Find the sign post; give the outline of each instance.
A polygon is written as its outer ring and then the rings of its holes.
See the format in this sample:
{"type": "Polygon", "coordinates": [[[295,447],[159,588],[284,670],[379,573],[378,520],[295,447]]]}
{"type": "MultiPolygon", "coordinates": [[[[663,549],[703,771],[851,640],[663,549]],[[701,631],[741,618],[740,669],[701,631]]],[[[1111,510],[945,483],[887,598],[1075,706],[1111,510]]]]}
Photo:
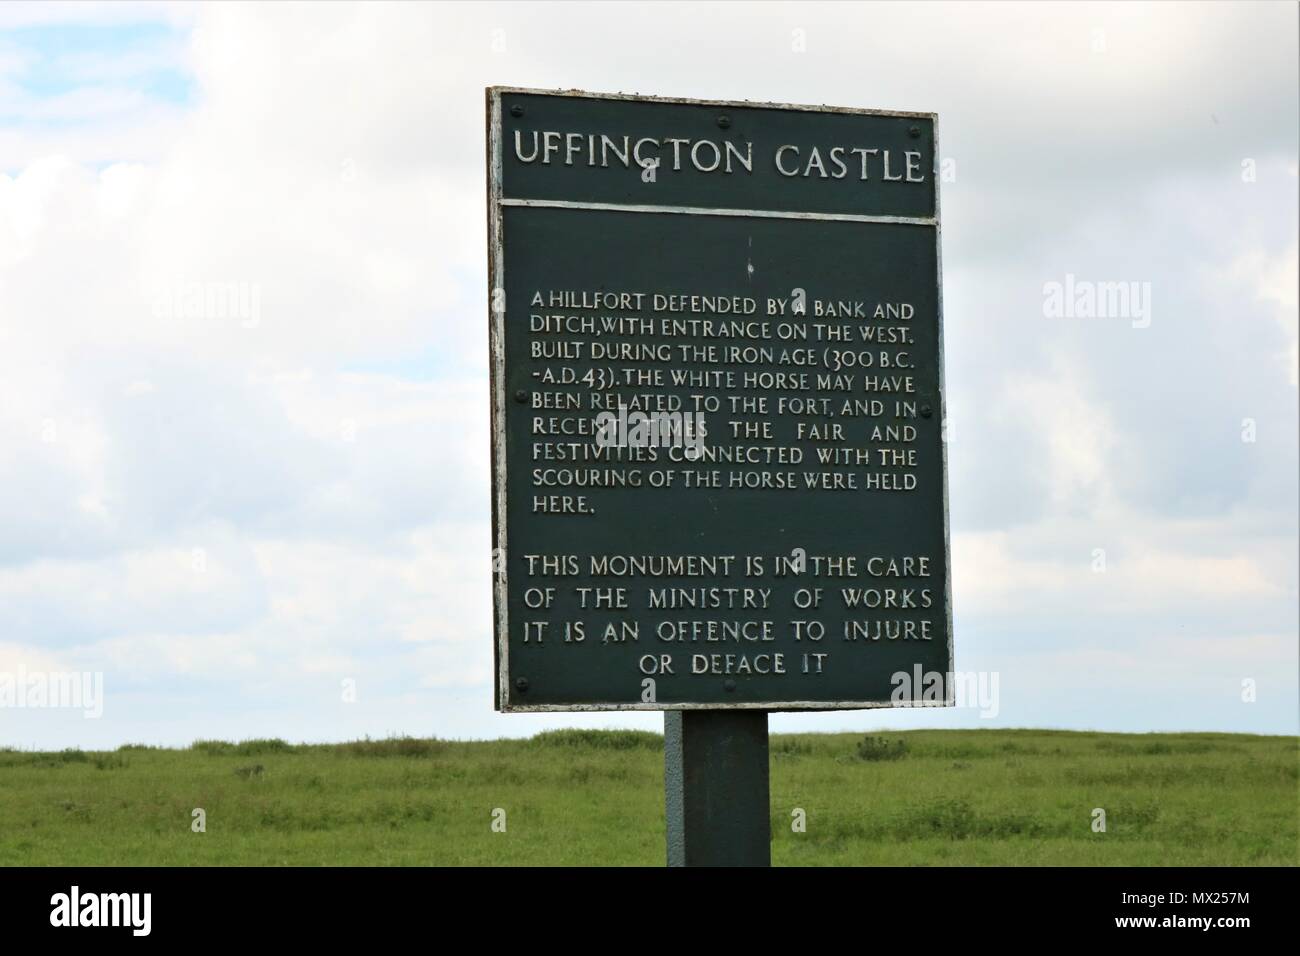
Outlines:
{"type": "Polygon", "coordinates": [[[502,712],[665,710],[669,861],[680,864],[767,864],[769,857],[767,712],[950,704],[952,659],[944,418],[936,121],[934,115],[492,88],[488,90],[490,348],[492,365],[495,705],[502,712]]]}
{"type": "Polygon", "coordinates": [[[769,866],[770,859],[769,760],[767,715],[764,711],[673,711],[664,712],[667,857],[668,866],[769,866]]]}

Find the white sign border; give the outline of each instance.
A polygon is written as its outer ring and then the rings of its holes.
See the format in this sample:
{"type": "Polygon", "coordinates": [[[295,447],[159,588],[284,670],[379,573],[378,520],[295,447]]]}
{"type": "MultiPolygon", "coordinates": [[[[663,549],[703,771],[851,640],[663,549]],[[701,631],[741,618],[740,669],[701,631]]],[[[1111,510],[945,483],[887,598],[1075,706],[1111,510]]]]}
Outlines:
{"type": "Polygon", "coordinates": [[[945,565],[945,602],[949,674],[954,668],[950,529],[946,421],[946,400],[941,239],[939,123],[936,113],[771,103],[597,93],[579,90],[550,90],[495,85],[486,89],[488,124],[487,161],[488,176],[489,344],[491,365],[492,499],[496,709],[502,713],[702,710],[821,711],[955,706],[951,680],[945,679],[945,700],[898,703],[891,701],[808,701],[681,703],[606,702],[559,704],[511,704],[509,690],[507,479],[505,429],[505,309],[497,309],[505,290],[503,211],[508,205],[563,206],[574,208],[617,208],[625,211],[759,216],[900,223],[934,227],[936,244],[938,387],[945,565]],[[674,207],[629,207],[591,203],[563,203],[502,199],[502,96],[512,94],[706,106],[926,119],[933,125],[934,218],[851,216],[816,213],[674,207]]]}

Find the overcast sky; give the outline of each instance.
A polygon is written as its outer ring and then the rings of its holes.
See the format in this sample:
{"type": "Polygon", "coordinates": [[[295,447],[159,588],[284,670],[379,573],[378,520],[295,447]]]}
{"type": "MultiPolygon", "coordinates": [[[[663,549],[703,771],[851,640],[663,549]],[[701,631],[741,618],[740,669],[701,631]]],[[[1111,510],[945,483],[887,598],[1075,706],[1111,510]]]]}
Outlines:
{"type": "Polygon", "coordinates": [[[972,709],[776,716],[775,730],[980,726],[1297,732],[1297,5],[1224,4],[610,5],[0,5],[0,672],[103,672],[105,712],[0,708],[0,746],[91,747],[261,736],[320,741],[395,734],[477,737],[530,734],[552,725],[662,727],[659,715],[496,715],[492,712],[483,88],[490,84],[932,111],[940,114],[946,355],[956,667],[999,674],[998,716],[972,709]],[[1048,316],[1044,287],[1075,281],[1137,283],[1151,292],[1146,317],[1048,316]],[[177,290],[235,282],[251,296],[244,317],[187,317],[177,290]]]}

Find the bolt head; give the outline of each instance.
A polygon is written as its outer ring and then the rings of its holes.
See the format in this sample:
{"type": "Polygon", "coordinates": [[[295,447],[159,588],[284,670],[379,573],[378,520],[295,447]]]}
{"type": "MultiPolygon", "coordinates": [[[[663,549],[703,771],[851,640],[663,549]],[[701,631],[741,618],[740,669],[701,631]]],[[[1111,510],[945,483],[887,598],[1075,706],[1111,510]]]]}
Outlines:
{"type": "Polygon", "coordinates": [[[732,679],[726,679],[724,682],[724,689],[729,692],[735,691],[736,687],[736,682],[732,679]]]}
{"type": "Polygon", "coordinates": [[[521,117],[524,113],[524,108],[520,105],[517,104],[510,107],[510,114],[514,117],[521,117]]]}
{"type": "Polygon", "coordinates": [[[930,418],[933,414],[933,410],[931,406],[927,405],[923,405],[920,409],[920,413],[922,417],[926,418],[930,418]]]}
{"type": "Polygon", "coordinates": [[[526,403],[529,399],[529,393],[525,390],[518,390],[515,394],[515,400],[520,403],[526,403]]]}
{"type": "Polygon", "coordinates": [[[717,121],[717,125],[721,128],[725,129],[730,127],[731,122],[728,116],[724,115],[718,117],[717,121]]]}
{"type": "Polygon", "coordinates": [[[516,679],[515,684],[517,690],[522,693],[527,691],[529,686],[529,681],[525,678],[521,677],[516,679]]]}

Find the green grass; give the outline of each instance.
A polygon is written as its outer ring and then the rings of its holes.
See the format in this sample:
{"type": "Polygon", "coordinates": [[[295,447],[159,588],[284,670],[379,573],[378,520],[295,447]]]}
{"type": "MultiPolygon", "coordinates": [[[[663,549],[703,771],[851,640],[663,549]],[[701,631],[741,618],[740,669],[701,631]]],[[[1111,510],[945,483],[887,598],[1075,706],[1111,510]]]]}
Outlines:
{"type": "MultiPolygon", "coordinates": [[[[662,737],[647,732],[563,730],[521,740],[466,742],[402,738],[329,745],[292,745],[279,740],[201,741],[182,751],[128,745],[114,752],[0,750],[0,865],[662,864],[664,857],[662,737]],[[206,833],[191,832],[193,809],[206,810],[206,833]],[[506,810],[506,833],[491,830],[495,808],[506,810]]],[[[993,730],[773,736],[771,746],[772,856],[778,865],[1256,865],[1298,864],[1297,738],[1221,734],[1118,734],[993,730]],[[1106,812],[1106,833],[1092,832],[1092,811],[1106,812]],[[806,833],[792,832],[792,810],[806,814],[806,833]]]]}

